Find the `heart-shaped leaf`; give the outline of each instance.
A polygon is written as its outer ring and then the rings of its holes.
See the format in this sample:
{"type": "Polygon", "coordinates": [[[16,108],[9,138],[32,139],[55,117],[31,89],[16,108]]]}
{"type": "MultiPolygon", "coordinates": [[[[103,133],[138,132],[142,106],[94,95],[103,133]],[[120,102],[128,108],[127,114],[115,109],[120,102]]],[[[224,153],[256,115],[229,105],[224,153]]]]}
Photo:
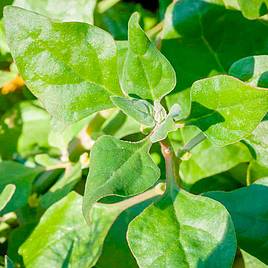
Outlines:
{"type": "Polygon", "coordinates": [[[97,200],[105,196],[110,195],[130,196],[140,193],[146,190],[156,182],[160,175],[159,169],[153,161],[148,153],[151,146],[150,140],[146,140],[135,143],[119,140],[111,136],[101,136],[93,146],[90,156],[90,168],[86,184],[85,192],[84,196],[83,209],[85,217],[89,221],[91,207],[97,200]]]}

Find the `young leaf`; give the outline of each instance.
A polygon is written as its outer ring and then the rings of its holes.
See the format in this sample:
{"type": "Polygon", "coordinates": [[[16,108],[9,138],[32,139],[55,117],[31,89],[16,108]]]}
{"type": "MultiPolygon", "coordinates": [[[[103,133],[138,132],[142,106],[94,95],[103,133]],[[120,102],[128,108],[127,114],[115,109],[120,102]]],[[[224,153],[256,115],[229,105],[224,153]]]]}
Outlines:
{"type": "Polygon", "coordinates": [[[165,196],[159,201],[147,208],[129,224],[128,239],[130,247],[140,267],[146,268],[161,267],[210,267],[231,267],[236,251],[236,240],[233,225],[230,216],[224,207],[219,203],[207,198],[192,195],[182,190],[171,195],[173,196],[165,196]]]}
{"type": "Polygon", "coordinates": [[[144,99],[159,100],[174,89],[176,82],[176,74],[171,65],[168,61],[148,38],[139,25],[139,13],[134,13],[129,20],[128,37],[129,43],[128,50],[124,64],[121,85],[124,91],[128,94],[132,94],[144,99]]]}
{"type": "Polygon", "coordinates": [[[238,141],[248,135],[254,130],[265,115],[268,109],[268,91],[260,88],[255,88],[242,82],[235,78],[225,75],[222,75],[200,80],[194,83],[191,90],[192,104],[192,108],[189,123],[200,128],[209,139],[213,143],[218,146],[224,146],[238,141]]]}
{"type": "Polygon", "coordinates": [[[268,88],[268,56],[266,55],[261,55],[259,56],[252,56],[241,59],[233,63],[229,70],[229,74],[240,79],[241,80],[248,83],[253,86],[259,87],[263,87],[268,88]]]}
{"type": "Polygon", "coordinates": [[[180,112],[180,105],[176,104],[175,104],[171,107],[170,111],[166,117],[161,123],[157,125],[152,134],[150,137],[151,142],[154,143],[163,140],[167,137],[169,132],[175,131],[177,128],[174,119],[180,112]]]}
{"type": "Polygon", "coordinates": [[[154,127],[155,123],[153,115],[153,106],[148,102],[147,101],[133,98],[128,98],[117,96],[112,96],[111,98],[112,102],[126,114],[130,116],[136,120],[138,122],[144,125],[150,127],[154,127]]]}
{"type": "Polygon", "coordinates": [[[26,167],[23,165],[15,162],[9,161],[0,162],[0,191],[3,191],[7,185],[11,184],[15,185],[16,188],[10,200],[1,211],[1,215],[8,212],[13,211],[27,204],[28,198],[31,193],[32,183],[35,178],[43,169],[37,168],[35,169],[26,167]]]}
{"type": "Polygon", "coordinates": [[[41,218],[40,222],[25,243],[20,247],[19,252],[22,255],[25,266],[30,268],[43,267],[45,262],[46,267],[60,268],[66,266],[75,268],[78,267],[93,267],[101,253],[102,245],[109,229],[120,212],[116,209],[109,209],[104,205],[99,204],[92,209],[92,224],[88,226],[82,214],[82,197],[75,192],[71,192],[64,198],[49,208],[41,218]]]}
{"type": "Polygon", "coordinates": [[[268,265],[267,249],[268,250],[267,240],[268,234],[267,226],[268,222],[268,210],[266,205],[268,201],[268,193],[267,180],[265,180],[257,184],[253,184],[248,187],[241,188],[230,192],[207,192],[205,195],[222,203],[227,209],[231,215],[236,231],[238,242],[238,246],[252,255],[256,257],[268,265]]]}
{"type": "Polygon", "coordinates": [[[160,176],[160,172],[158,168],[151,158],[148,152],[152,144],[147,140],[142,141],[137,143],[133,143],[119,140],[111,136],[101,136],[93,146],[90,157],[90,168],[86,184],[83,205],[83,211],[86,218],[89,222],[89,216],[91,207],[96,201],[105,196],[110,195],[131,196],[143,192],[154,184],[160,176]]]}
{"type": "Polygon", "coordinates": [[[121,95],[117,74],[116,51],[115,42],[109,34],[94,26],[83,23],[74,22],[64,23],[56,23],[47,18],[32,12],[16,7],[6,7],[4,12],[5,26],[8,42],[13,56],[20,72],[29,88],[41,101],[50,114],[56,119],[68,123],[73,123],[95,112],[108,108],[112,106],[110,99],[110,95],[121,95]]]}
{"type": "Polygon", "coordinates": [[[96,0],[59,0],[55,1],[51,0],[15,0],[12,5],[36,12],[56,20],[63,21],[75,21],[80,22],[93,23],[93,16],[96,0]]]}

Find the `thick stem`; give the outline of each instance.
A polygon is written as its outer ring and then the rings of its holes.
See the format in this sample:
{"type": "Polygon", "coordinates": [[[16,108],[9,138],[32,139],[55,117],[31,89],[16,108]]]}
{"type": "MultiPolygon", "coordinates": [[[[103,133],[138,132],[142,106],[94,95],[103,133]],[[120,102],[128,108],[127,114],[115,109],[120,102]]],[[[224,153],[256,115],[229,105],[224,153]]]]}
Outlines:
{"type": "Polygon", "coordinates": [[[99,13],[103,13],[119,2],[122,0],[102,0],[102,1],[98,3],[97,9],[99,13]]]}
{"type": "Polygon", "coordinates": [[[167,189],[171,190],[175,188],[178,188],[179,184],[179,179],[178,170],[180,165],[180,161],[178,161],[176,157],[172,147],[168,139],[165,140],[160,142],[162,154],[165,160],[166,170],[166,177],[167,189]]]}

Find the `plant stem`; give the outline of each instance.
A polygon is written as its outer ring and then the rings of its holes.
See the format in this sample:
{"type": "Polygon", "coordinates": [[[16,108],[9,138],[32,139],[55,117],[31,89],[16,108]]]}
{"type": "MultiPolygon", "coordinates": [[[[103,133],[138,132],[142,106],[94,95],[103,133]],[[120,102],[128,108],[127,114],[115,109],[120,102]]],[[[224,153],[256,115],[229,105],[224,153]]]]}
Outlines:
{"type": "Polygon", "coordinates": [[[143,202],[159,195],[163,195],[165,191],[165,183],[159,183],[153,188],[141,194],[128,199],[114,204],[111,204],[111,206],[119,208],[120,210],[124,210],[142,202],[143,202]]]}
{"type": "Polygon", "coordinates": [[[103,13],[119,2],[122,0],[102,0],[102,1],[98,3],[97,7],[97,11],[100,13],[103,13]]]}
{"type": "Polygon", "coordinates": [[[163,27],[163,21],[160,22],[154,26],[154,27],[150,29],[146,32],[148,36],[149,37],[151,38],[161,31],[163,27]]]}
{"type": "Polygon", "coordinates": [[[246,185],[249,186],[250,186],[251,182],[251,163],[253,162],[250,162],[247,169],[246,176],[246,185]]]}
{"type": "Polygon", "coordinates": [[[176,157],[172,147],[168,139],[164,139],[166,140],[160,142],[162,154],[165,160],[166,170],[166,179],[167,189],[171,190],[179,187],[179,180],[178,171],[180,164],[181,161],[178,161],[176,157]]]}
{"type": "Polygon", "coordinates": [[[206,139],[206,137],[202,132],[200,133],[192,139],[178,152],[177,157],[181,158],[185,153],[189,152],[196,146],[204,140],[206,139]]]}

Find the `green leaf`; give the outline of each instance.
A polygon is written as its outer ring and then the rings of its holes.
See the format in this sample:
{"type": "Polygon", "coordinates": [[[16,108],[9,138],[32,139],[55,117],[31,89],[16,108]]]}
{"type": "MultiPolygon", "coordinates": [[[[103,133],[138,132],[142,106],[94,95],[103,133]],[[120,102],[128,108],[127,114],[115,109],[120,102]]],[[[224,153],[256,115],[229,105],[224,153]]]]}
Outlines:
{"type": "Polygon", "coordinates": [[[12,184],[7,184],[2,191],[0,195],[0,210],[3,210],[7,204],[11,199],[14,194],[16,189],[16,185],[12,184]]]}
{"type": "Polygon", "coordinates": [[[152,203],[154,199],[139,204],[133,207],[128,209],[120,214],[120,215],[113,225],[106,238],[105,241],[102,254],[99,259],[96,265],[97,268],[105,268],[109,267],[124,268],[126,267],[131,268],[138,268],[137,263],[130,250],[126,238],[128,226],[131,221],[144,210],[145,207],[152,203]]]}
{"type": "Polygon", "coordinates": [[[154,143],[158,142],[165,139],[168,135],[169,132],[172,132],[176,130],[177,128],[174,118],[180,113],[180,105],[176,104],[174,104],[171,108],[168,114],[164,120],[159,124],[157,124],[157,125],[153,131],[152,135],[150,137],[151,142],[154,143]]]}
{"type": "Polygon", "coordinates": [[[268,109],[268,91],[253,87],[244,83],[237,79],[229,76],[222,75],[200,80],[194,83],[191,90],[192,106],[191,114],[189,120],[190,124],[195,125],[201,129],[211,142],[218,146],[224,146],[238,141],[248,135],[254,130],[265,115],[268,109]]]}
{"type": "Polygon", "coordinates": [[[146,268],[163,267],[231,267],[233,262],[236,251],[236,240],[233,225],[229,214],[222,205],[210,199],[199,196],[194,196],[182,190],[178,192],[173,192],[171,196],[167,195],[162,199],[144,210],[144,212],[137,217],[130,223],[128,233],[128,239],[130,247],[140,267],[146,268]]]}
{"type": "Polygon", "coordinates": [[[40,1],[36,0],[15,0],[13,5],[32,11],[39,13],[43,15],[51,18],[55,20],[64,21],[75,21],[80,22],[93,23],[93,15],[95,7],[96,0],[59,0],[55,1],[51,0],[44,0],[40,1]]]}
{"type": "Polygon", "coordinates": [[[19,247],[20,247],[30,235],[34,229],[38,222],[32,222],[30,223],[24,224],[12,230],[8,237],[8,249],[7,253],[8,255],[13,261],[16,265],[18,264],[22,266],[23,262],[22,256],[18,254],[19,247]]]}
{"type": "MultiPolygon", "coordinates": [[[[185,184],[190,185],[204,178],[226,171],[243,162],[247,162],[252,158],[247,148],[244,144],[240,143],[232,144],[224,147],[220,147],[213,145],[207,138],[190,151],[191,155],[189,159],[181,162],[180,169],[180,175],[182,180],[185,184]]],[[[184,144],[188,143],[189,141],[201,132],[194,127],[186,127],[180,131],[184,140],[184,144]]]]}
{"type": "MultiPolygon", "coordinates": [[[[242,16],[240,11],[226,9],[222,0],[176,0],[168,8],[165,15],[164,26],[162,33],[162,45],[161,50],[171,63],[177,74],[177,85],[174,91],[167,98],[169,108],[175,103],[179,103],[182,109],[181,118],[185,118],[189,115],[190,109],[190,87],[194,81],[221,73],[226,73],[234,62],[242,58],[258,54],[268,54],[267,38],[268,32],[267,24],[260,20],[248,20],[242,16]]],[[[244,2],[254,2],[246,0],[244,2]]]]}
{"type": "Polygon", "coordinates": [[[62,23],[54,22],[47,18],[32,12],[16,7],[6,7],[4,16],[7,39],[13,56],[20,72],[30,90],[40,99],[44,106],[55,119],[67,123],[74,123],[97,111],[106,109],[112,106],[110,99],[110,95],[121,95],[121,92],[117,75],[116,50],[115,42],[109,34],[94,26],[83,23],[74,22],[62,23]],[[12,19],[16,16],[16,20],[12,19]]]}
{"type": "Polygon", "coordinates": [[[36,228],[24,244],[20,247],[19,252],[22,255],[25,266],[31,268],[43,267],[44,263],[48,267],[58,268],[67,267],[93,267],[101,253],[102,245],[106,235],[119,213],[118,209],[110,209],[105,205],[100,205],[94,206],[92,214],[92,224],[88,226],[82,214],[82,197],[75,192],[71,192],[64,198],[52,206],[45,212],[36,228]]]}
{"type": "Polygon", "coordinates": [[[154,116],[153,118],[154,109],[152,105],[148,102],[147,101],[133,98],[127,98],[116,96],[112,96],[111,99],[113,103],[127,115],[132,117],[133,118],[138,122],[146,126],[152,127],[155,125],[154,116]]]}
{"type": "Polygon", "coordinates": [[[266,205],[268,201],[268,191],[267,182],[260,184],[253,184],[248,187],[241,188],[230,192],[207,192],[205,195],[222,203],[227,209],[231,215],[236,231],[238,242],[238,246],[252,255],[256,257],[268,265],[267,249],[268,249],[267,241],[268,235],[267,227],[268,221],[268,211],[266,205]]]}
{"type": "Polygon", "coordinates": [[[130,196],[140,193],[146,190],[154,184],[160,176],[160,171],[149,155],[149,151],[151,144],[147,139],[140,142],[134,143],[119,140],[111,136],[101,136],[93,146],[90,156],[90,168],[86,184],[83,207],[83,211],[86,218],[89,222],[89,216],[91,207],[96,201],[105,196],[110,195],[130,196]]]}
{"type": "Polygon", "coordinates": [[[194,194],[199,194],[210,191],[229,191],[234,190],[242,186],[241,185],[229,172],[224,172],[219,174],[218,174],[205,178],[202,179],[193,184],[190,188],[190,192],[194,194]]]}
{"type": "Polygon", "coordinates": [[[265,264],[256,258],[246,252],[242,250],[241,251],[243,257],[244,267],[245,268],[267,268],[268,266],[268,265],[265,264]]]}
{"type": "Polygon", "coordinates": [[[128,37],[129,43],[128,50],[124,64],[121,84],[122,88],[127,94],[134,95],[144,99],[155,100],[159,100],[174,89],[176,82],[176,75],[171,65],[168,61],[148,38],[142,29],[139,24],[139,14],[134,12],[129,21],[128,37]]]}
{"type": "Polygon", "coordinates": [[[81,166],[80,163],[78,163],[72,166],[71,165],[67,168],[66,168],[65,172],[56,182],[45,194],[41,196],[40,201],[40,206],[44,208],[48,208],[49,207],[54,203],[61,199],[69,193],[75,186],[78,183],[82,176],[81,166]]]}
{"type": "Polygon", "coordinates": [[[16,189],[12,196],[10,200],[6,205],[1,211],[2,216],[6,212],[14,211],[19,208],[27,204],[28,198],[31,193],[32,183],[35,178],[42,170],[41,168],[29,168],[21,164],[15,162],[9,161],[0,162],[0,191],[3,191],[7,185],[12,184],[16,186],[16,189]]]}
{"type": "Polygon", "coordinates": [[[5,113],[2,117],[0,121],[0,155],[5,159],[10,159],[16,152],[23,157],[27,157],[36,153],[48,152],[50,148],[48,141],[48,137],[50,130],[50,117],[46,111],[39,106],[37,102],[28,101],[24,101],[19,103],[5,113]],[[7,143],[6,141],[10,141],[7,143]]]}
{"type": "Polygon", "coordinates": [[[79,121],[72,124],[70,124],[66,127],[65,125],[58,121],[53,121],[52,124],[52,128],[49,134],[48,141],[49,139],[49,144],[54,147],[58,148],[62,151],[66,151],[68,148],[69,143],[71,142],[73,138],[79,134],[82,130],[82,129],[86,127],[91,120],[93,119],[94,115],[94,114],[91,115],[79,121]]]}
{"type": "Polygon", "coordinates": [[[268,62],[268,56],[264,55],[260,55],[262,56],[252,56],[241,59],[233,63],[229,70],[229,74],[243,81],[248,83],[253,86],[263,87],[267,88],[268,86],[268,65],[267,60],[268,62]]]}
{"type": "Polygon", "coordinates": [[[254,149],[256,153],[256,158],[257,160],[260,164],[265,166],[268,167],[268,121],[262,121],[258,126],[252,133],[252,134],[245,139],[247,143],[249,143],[254,149]]]}
{"type": "Polygon", "coordinates": [[[243,15],[247,18],[250,19],[254,20],[267,13],[268,3],[268,1],[266,0],[250,0],[252,1],[244,0],[237,0],[238,3],[243,15]]]}

